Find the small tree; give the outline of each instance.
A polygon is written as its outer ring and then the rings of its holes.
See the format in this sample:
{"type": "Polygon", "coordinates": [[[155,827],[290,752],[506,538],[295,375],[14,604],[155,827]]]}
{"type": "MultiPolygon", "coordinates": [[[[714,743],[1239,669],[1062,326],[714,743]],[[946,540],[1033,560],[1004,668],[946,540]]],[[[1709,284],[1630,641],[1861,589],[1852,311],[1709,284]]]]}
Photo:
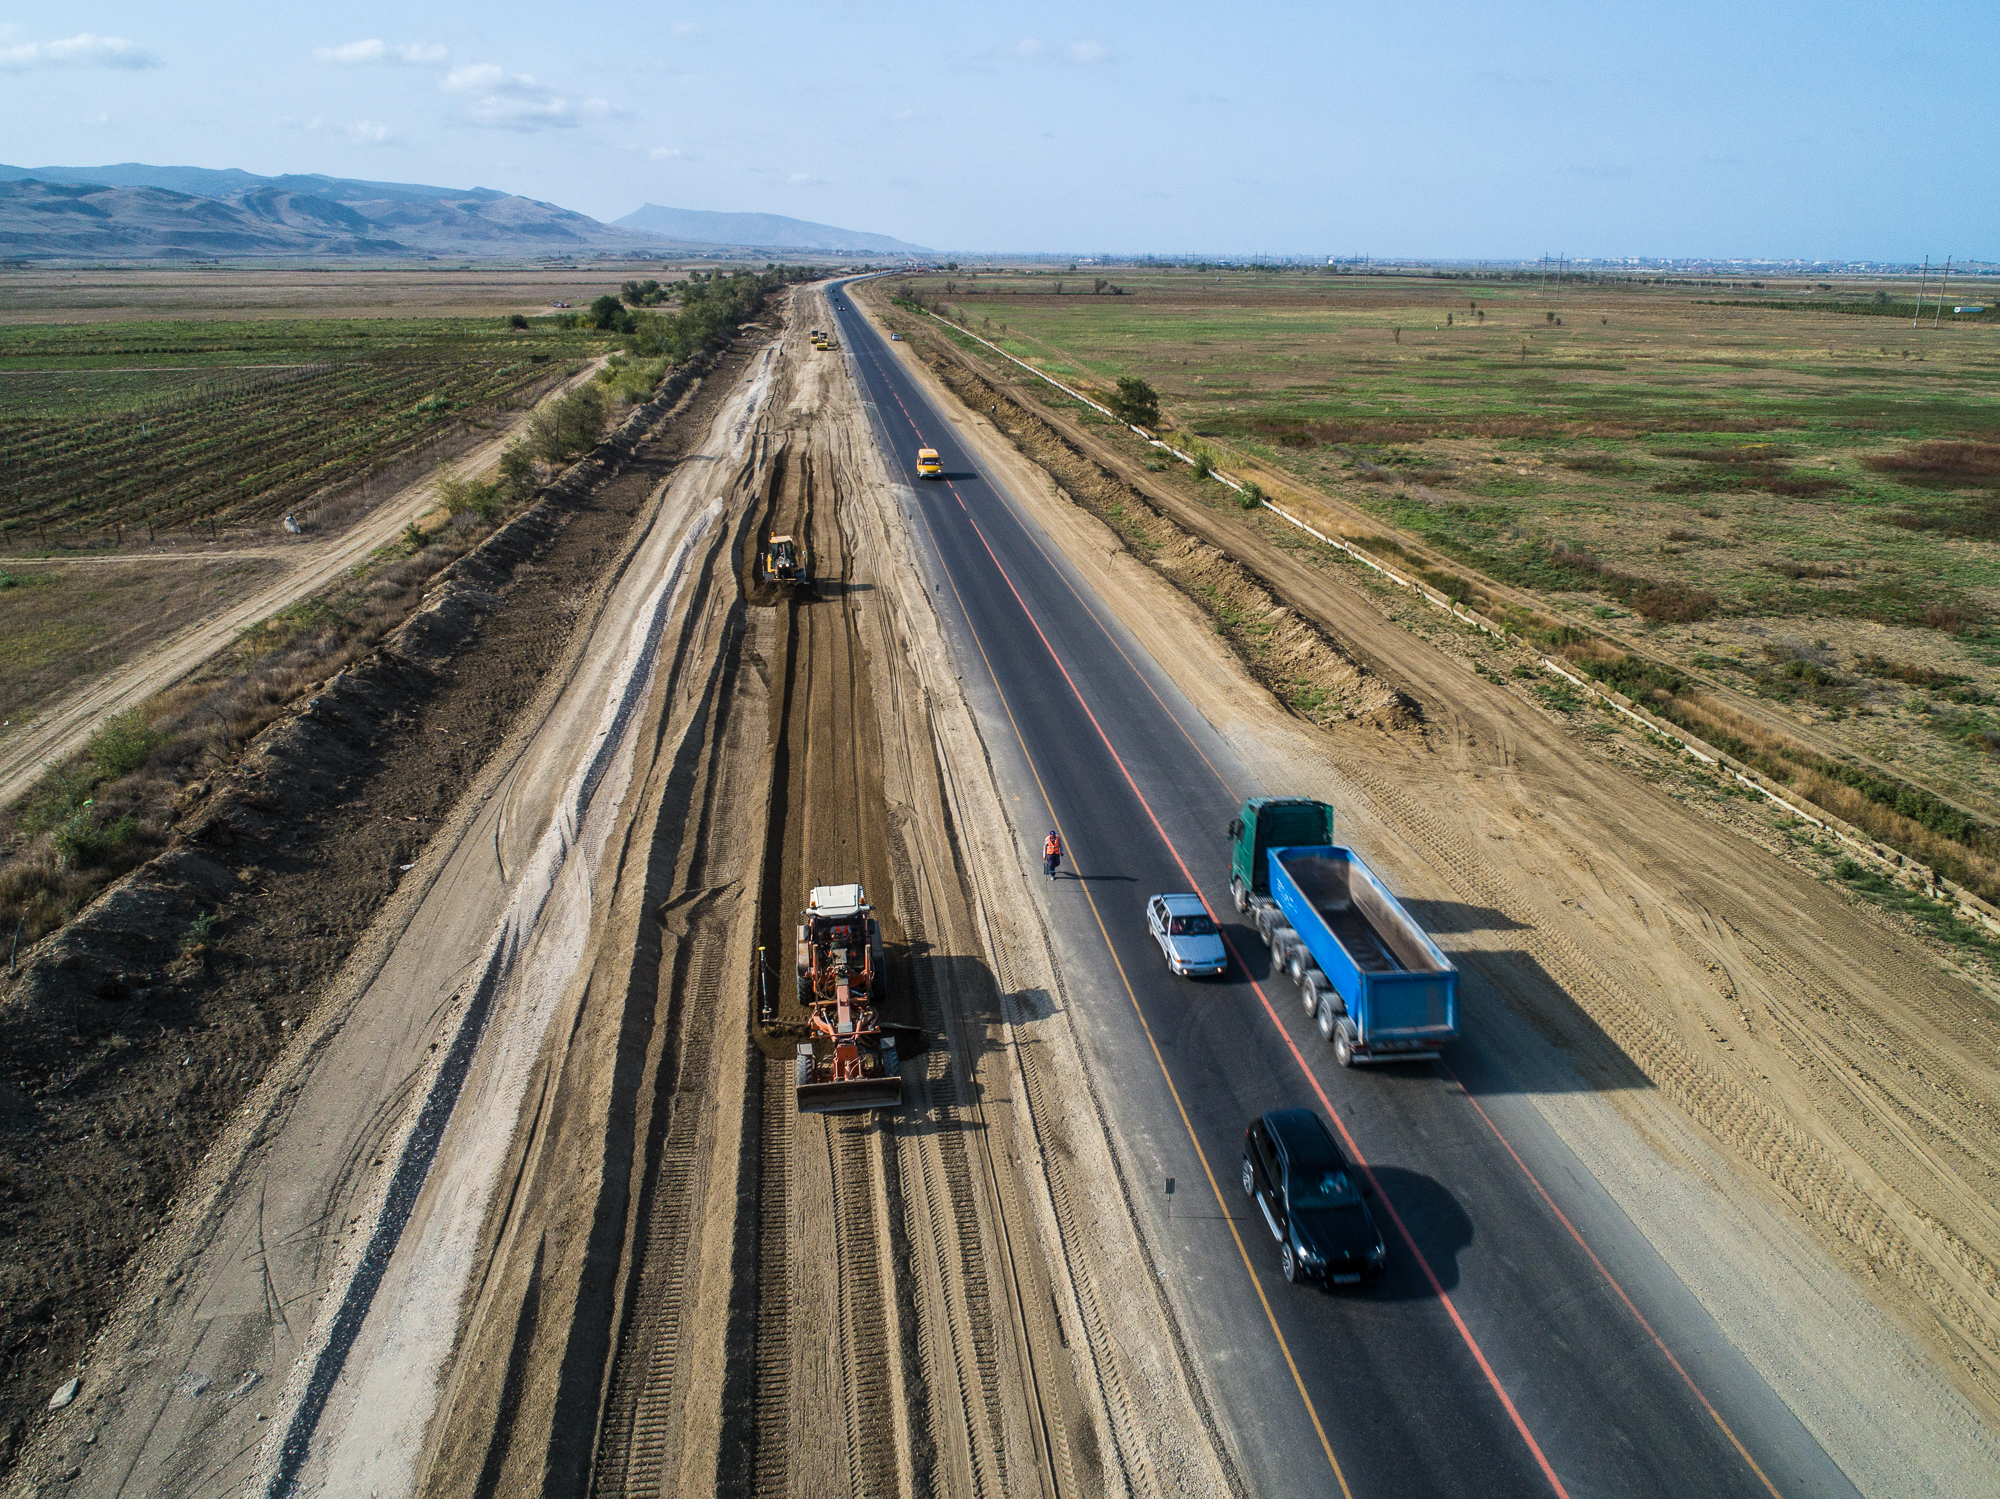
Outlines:
{"type": "Polygon", "coordinates": [[[626,317],[619,297],[607,294],[594,299],[588,310],[592,326],[598,330],[618,331],[626,317]]]}
{"type": "Polygon", "coordinates": [[[1266,503],[1265,493],[1255,481],[1246,479],[1237,494],[1237,502],[1243,510],[1258,510],[1266,503]]]}
{"type": "Polygon", "coordinates": [[[524,439],[507,446],[501,457],[499,467],[502,487],[511,498],[522,499],[534,489],[536,457],[524,439]]]}
{"type": "Polygon", "coordinates": [[[1136,377],[1120,377],[1117,382],[1117,390],[1107,403],[1115,415],[1129,424],[1151,429],[1158,426],[1160,418],[1158,395],[1148,382],[1136,377]]]}
{"type": "Polygon", "coordinates": [[[529,327],[528,319],[524,314],[517,313],[510,315],[508,325],[511,329],[524,330],[529,327]]]}

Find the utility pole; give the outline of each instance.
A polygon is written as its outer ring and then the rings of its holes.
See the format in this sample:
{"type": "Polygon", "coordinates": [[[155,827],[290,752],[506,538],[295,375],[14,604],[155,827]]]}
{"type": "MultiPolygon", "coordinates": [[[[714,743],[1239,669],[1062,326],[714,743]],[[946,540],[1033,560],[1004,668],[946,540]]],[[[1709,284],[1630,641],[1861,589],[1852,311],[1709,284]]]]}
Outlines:
{"type": "Polygon", "coordinates": [[[1920,279],[1920,292],[1911,327],[1915,329],[1919,323],[1927,285],[1928,269],[1928,258],[1926,255],[1920,279]]]}
{"type": "Polygon", "coordinates": [[[1940,326],[1943,306],[1945,305],[1945,287],[1948,282],[1949,273],[1952,259],[1948,256],[1940,287],[1940,298],[1934,318],[1934,330],[1940,326]]]}

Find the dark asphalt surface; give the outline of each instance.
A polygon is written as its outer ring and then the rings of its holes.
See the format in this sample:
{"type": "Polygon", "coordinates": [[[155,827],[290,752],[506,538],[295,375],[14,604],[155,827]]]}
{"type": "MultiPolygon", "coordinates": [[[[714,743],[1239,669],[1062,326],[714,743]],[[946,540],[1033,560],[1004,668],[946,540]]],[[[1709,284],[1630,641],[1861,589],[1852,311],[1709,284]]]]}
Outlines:
{"type": "Polygon", "coordinates": [[[893,471],[907,481],[927,569],[1019,830],[1035,847],[1049,824],[1061,828],[1072,862],[1047,893],[1071,999],[1091,1044],[1114,1127],[1133,1160],[1160,1163],[1148,1230],[1251,1492],[1259,1494],[1445,1495],[1853,1495],[1846,1479],[1546,1123],[1481,1038],[1481,1025],[1516,1025],[1498,994],[1468,981],[1461,1002],[1463,1036],[1441,1063],[1343,1071],[1228,900],[1225,826],[1245,795],[1296,789],[1255,785],[1222,742],[970,454],[843,292],[835,312],[893,471]],[[1237,1184],[1244,1126],[1256,1112],[1286,1105],[1330,1109],[1373,1175],[1390,1260],[1378,1287],[1329,1293],[1283,1281],[1274,1239],[1237,1184]],[[1197,889],[1220,918],[1238,959],[1226,981],[1195,983],[1168,975],[1143,924],[1143,902],[1152,892],[1197,889]],[[940,450],[948,480],[918,482],[913,457],[921,444],[940,450]]]}

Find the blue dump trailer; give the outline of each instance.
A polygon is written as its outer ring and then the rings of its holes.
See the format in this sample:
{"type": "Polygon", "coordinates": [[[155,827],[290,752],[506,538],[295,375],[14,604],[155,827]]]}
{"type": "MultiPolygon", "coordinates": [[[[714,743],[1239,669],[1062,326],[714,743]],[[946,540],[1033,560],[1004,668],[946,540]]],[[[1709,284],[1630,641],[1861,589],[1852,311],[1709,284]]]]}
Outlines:
{"type": "Polygon", "coordinates": [[[1340,1064],[1430,1058],[1457,1035],[1457,969],[1353,850],[1332,844],[1332,811],[1323,804],[1291,798],[1251,800],[1230,828],[1234,852],[1231,887],[1239,909],[1251,916],[1271,950],[1274,974],[1282,969],[1298,986],[1306,1009],[1330,1043],[1340,1064]],[[1291,843],[1289,838],[1317,830],[1312,842],[1291,843]]]}

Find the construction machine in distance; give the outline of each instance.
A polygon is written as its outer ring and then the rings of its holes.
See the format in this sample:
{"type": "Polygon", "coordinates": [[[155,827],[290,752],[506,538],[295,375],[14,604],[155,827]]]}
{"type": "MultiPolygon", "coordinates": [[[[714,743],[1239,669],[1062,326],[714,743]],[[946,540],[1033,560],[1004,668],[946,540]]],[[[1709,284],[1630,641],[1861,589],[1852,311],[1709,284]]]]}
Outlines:
{"type": "Polygon", "coordinates": [[[763,572],[767,581],[787,585],[802,591],[810,591],[812,587],[811,568],[803,549],[793,536],[771,533],[762,554],[763,572]]]}
{"type": "Polygon", "coordinates": [[[800,1113],[824,1113],[898,1107],[903,1101],[897,1028],[885,1029],[878,1014],[884,994],[884,957],[880,926],[860,884],[813,887],[797,933],[798,999],[808,1016],[809,1040],[797,1044],[797,1107],[800,1113]]]}
{"type": "Polygon", "coordinates": [[[918,450],[916,464],[917,474],[920,479],[943,479],[943,469],[940,456],[936,450],[928,447],[918,450]]]}

